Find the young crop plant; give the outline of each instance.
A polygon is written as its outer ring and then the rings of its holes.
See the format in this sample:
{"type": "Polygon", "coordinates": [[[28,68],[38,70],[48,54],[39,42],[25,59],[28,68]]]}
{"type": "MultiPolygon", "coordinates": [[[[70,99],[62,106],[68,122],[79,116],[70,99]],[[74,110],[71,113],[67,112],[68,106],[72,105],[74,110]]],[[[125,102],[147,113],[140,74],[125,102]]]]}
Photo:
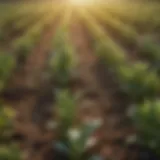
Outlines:
{"type": "Polygon", "coordinates": [[[111,45],[109,49],[107,45],[105,45],[105,38],[103,42],[103,43],[96,42],[98,41],[96,40],[93,42],[95,50],[95,52],[99,58],[101,62],[109,66],[112,66],[113,68],[114,69],[124,64],[125,64],[126,60],[125,54],[117,47],[118,48],[113,48],[113,49],[112,51],[112,47],[111,45]],[[111,53],[113,54],[110,54],[111,53]]]}
{"type": "Polygon", "coordinates": [[[14,114],[13,110],[12,110],[8,107],[4,106],[2,102],[0,102],[0,127],[1,129],[0,136],[1,134],[0,139],[1,144],[3,141],[4,143],[7,142],[7,139],[11,138],[9,137],[12,133],[12,123],[11,118],[13,118],[14,114]]]}
{"type": "Polygon", "coordinates": [[[15,40],[12,44],[13,49],[16,54],[20,56],[23,56],[25,58],[28,54],[33,48],[35,46],[35,42],[37,42],[40,37],[42,29],[40,29],[36,27],[37,28],[33,28],[33,29],[28,31],[26,34],[19,38],[15,40]]]}
{"type": "Polygon", "coordinates": [[[18,57],[24,61],[25,61],[26,58],[30,52],[31,52],[35,45],[35,41],[36,43],[39,39],[41,35],[42,29],[39,28],[35,28],[35,29],[30,32],[29,32],[23,36],[15,40],[12,44],[13,49],[15,53],[18,57]]]}
{"type": "Polygon", "coordinates": [[[4,54],[0,54],[0,67],[1,65],[0,70],[0,90],[1,92],[4,88],[7,82],[7,81],[11,75],[13,70],[14,70],[16,63],[15,65],[15,60],[13,56],[6,53],[2,53],[4,54]]]}
{"type": "Polygon", "coordinates": [[[153,98],[157,96],[158,96],[160,88],[159,82],[159,78],[156,71],[151,71],[150,72],[149,67],[146,63],[138,62],[130,66],[128,65],[119,66],[119,68],[117,68],[117,75],[120,81],[120,85],[121,85],[123,91],[130,95],[133,101],[142,101],[147,98],[153,98]]]}
{"type": "Polygon", "coordinates": [[[23,55],[24,59],[25,59],[29,52],[33,49],[34,45],[33,41],[31,40],[30,36],[25,36],[27,37],[23,37],[19,38],[13,42],[12,47],[13,45],[13,49],[16,54],[17,55],[22,57],[23,55]]]}
{"type": "Polygon", "coordinates": [[[50,69],[53,74],[54,79],[56,83],[59,87],[67,87],[67,86],[75,73],[76,65],[77,64],[76,57],[74,53],[74,50],[70,42],[69,41],[68,36],[66,32],[57,32],[57,35],[54,37],[56,37],[53,42],[54,46],[54,50],[55,50],[50,59],[50,63],[49,61],[50,67],[52,69],[50,69]]]}
{"type": "Polygon", "coordinates": [[[160,113],[160,101],[159,99],[155,99],[153,100],[146,100],[142,103],[141,104],[137,104],[136,109],[132,117],[134,123],[137,129],[138,133],[137,141],[138,143],[151,149],[158,155],[160,156],[160,150],[159,152],[160,144],[160,129],[159,127],[160,121],[159,117],[160,113]]]}
{"type": "Polygon", "coordinates": [[[0,159],[5,160],[20,160],[21,158],[20,152],[18,146],[14,141],[13,143],[12,136],[13,130],[12,119],[14,118],[15,114],[14,109],[13,111],[10,107],[4,106],[4,105],[1,100],[0,105],[0,159]]]}
{"type": "Polygon", "coordinates": [[[159,66],[160,60],[160,46],[155,42],[154,42],[153,38],[149,37],[145,37],[143,41],[142,39],[142,43],[139,45],[139,49],[138,51],[140,55],[141,55],[150,62],[152,67],[157,70],[160,71],[160,64],[159,66]]]}
{"type": "Polygon", "coordinates": [[[155,42],[154,37],[150,36],[147,36],[143,37],[140,44],[139,45],[139,52],[143,55],[147,57],[148,59],[153,60],[154,60],[160,57],[159,54],[159,45],[155,42]]]}
{"type": "Polygon", "coordinates": [[[55,144],[54,145],[54,149],[62,155],[63,155],[67,158],[65,159],[74,160],[99,160],[103,159],[99,156],[89,155],[90,156],[85,156],[85,154],[90,147],[95,144],[94,137],[93,139],[92,135],[101,124],[95,123],[85,124],[79,123],[79,124],[75,126],[76,116],[76,109],[77,111],[76,105],[77,101],[79,98],[80,94],[74,94],[72,93],[68,90],[60,90],[57,94],[57,104],[58,122],[58,128],[59,138],[55,144]]]}

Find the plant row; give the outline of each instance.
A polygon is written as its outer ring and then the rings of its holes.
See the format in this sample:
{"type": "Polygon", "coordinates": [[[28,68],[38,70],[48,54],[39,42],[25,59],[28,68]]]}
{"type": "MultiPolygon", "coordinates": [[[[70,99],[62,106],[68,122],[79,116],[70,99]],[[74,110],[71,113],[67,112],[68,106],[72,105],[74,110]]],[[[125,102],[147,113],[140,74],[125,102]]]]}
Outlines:
{"type": "Polygon", "coordinates": [[[99,126],[100,125],[95,123],[86,124],[78,123],[76,127],[75,125],[77,109],[76,107],[81,94],[81,93],[71,91],[70,84],[69,86],[70,81],[74,76],[77,67],[77,63],[78,63],[75,51],[71,43],[69,36],[69,29],[71,17],[71,13],[67,12],[64,17],[58,30],[53,40],[53,46],[55,52],[51,53],[49,64],[49,73],[52,75],[55,82],[56,88],[55,92],[56,96],[56,101],[57,119],[51,123],[48,124],[58,131],[58,137],[56,143],[55,141],[53,147],[56,152],[54,158],[57,159],[62,156],[68,159],[78,160],[85,159],[87,160],[102,159],[98,156],[94,156],[90,154],[88,155],[86,154],[88,149],[92,146],[92,142],[93,140],[92,135],[99,126]]]}
{"type": "Polygon", "coordinates": [[[160,91],[159,78],[157,70],[150,70],[150,66],[146,63],[142,62],[138,62],[132,63],[128,61],[126,54],[117,48],[115,43],[111,41],[109,37],[105,33],[105,32],[96,22],[90,15],[85,12],[81,12],[80,15],[82,19],[84,24],[90,33],[90,35],[94,40],[93,47],[95,47],[95,51],[101,62],[105,64],[110,70],[114,75],[118,81],[122,91],[126,93],[129,98],[131,99],[131,103],[135,103],[134,108],[135,112],[132,112],[132,117],[136,127],[138,131],[138,142],[148,147],[152,148],[160,155],[158,152],[159,148],[159,135],[158,137],[160,131],[157,127],[159,121],[157,118],[159,115],[159,108],[160,104],[158,99],[159,91],[160,91]]]}

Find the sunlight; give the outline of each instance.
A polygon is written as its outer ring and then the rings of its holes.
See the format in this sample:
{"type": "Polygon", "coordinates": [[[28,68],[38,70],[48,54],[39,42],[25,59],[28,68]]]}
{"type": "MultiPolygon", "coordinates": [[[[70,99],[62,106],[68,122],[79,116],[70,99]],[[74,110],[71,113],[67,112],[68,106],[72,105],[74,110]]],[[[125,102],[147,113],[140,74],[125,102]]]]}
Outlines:
{"type": "Polygon", "coordinates": [[[69,3],[72,5],[79,6],[83,6],[88,5],[95,4],[95,0],[69,0],[69,3]]]}

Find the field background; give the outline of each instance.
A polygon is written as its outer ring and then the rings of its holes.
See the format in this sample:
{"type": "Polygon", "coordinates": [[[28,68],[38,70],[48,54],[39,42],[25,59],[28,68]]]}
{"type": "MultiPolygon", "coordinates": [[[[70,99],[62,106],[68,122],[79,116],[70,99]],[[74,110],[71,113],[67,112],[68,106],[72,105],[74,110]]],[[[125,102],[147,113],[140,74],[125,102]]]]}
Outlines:
{"type": "Polygon", "coordinates": [[[81,2],[83,1],[70,1],[24,2],[14,1],[0,1],[0,115],[0,160],[73,160],[149,160],[158,160],[160,156],[160,102],[159,98],[160,92],[160,1],[110,1],[81,2]]]}

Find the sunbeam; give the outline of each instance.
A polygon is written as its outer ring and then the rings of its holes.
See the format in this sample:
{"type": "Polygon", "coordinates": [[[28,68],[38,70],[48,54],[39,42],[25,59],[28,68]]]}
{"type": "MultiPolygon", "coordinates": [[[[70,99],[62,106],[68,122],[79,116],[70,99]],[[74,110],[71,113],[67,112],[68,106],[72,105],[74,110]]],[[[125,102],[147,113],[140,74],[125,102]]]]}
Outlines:
{"type": "Polygon", "coordinates": [[[92,5],[96,3],[98,1],[96,0],[69,0],[69,4],[76,6],[81,6],[92,5]]]}

